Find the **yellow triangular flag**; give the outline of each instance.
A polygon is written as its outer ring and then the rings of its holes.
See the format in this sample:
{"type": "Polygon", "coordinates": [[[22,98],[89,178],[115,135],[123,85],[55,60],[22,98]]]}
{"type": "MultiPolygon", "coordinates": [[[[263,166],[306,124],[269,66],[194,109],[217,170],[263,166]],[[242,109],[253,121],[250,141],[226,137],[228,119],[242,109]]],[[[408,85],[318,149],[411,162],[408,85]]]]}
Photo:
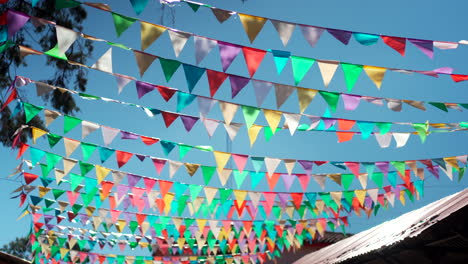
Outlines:
{"type": "Polygon", "coordinates": [[[338,174],[327,174],[328,177],[339,185],[341,186],[341,174],[337,173],[338,174]]]}
{"type": "Polygon", "coordinates": [[[200,231],[203,231],[207,221],[207,219],[196,219],[197,224],[200,231]]]}
{"type": "Polygon", "coordinates": [[[266,18],[248,15],[238,13],[239,17],[242,24],[248,36],[251,43],[255,40],[256,37],[263,27],[267,20],[266,18]]]}
{"type": "Polygon", "coordinates": [[[342,192],[330,192],[330,194],[332,198],[336,203],[339,208],[341,205],[342,192]]]}
{"type": "Polygon", "coordinates": [[[168,215],[168,213],[169,213],[171,209],[171,205],[174,198],[174,194],[170,193],[168,193],[164,196],[163,200],[165,204],[164,210],[166,215],[168,215]]]}
{"type": "Polygon", "coordinates": [[[446,163],[455,168],[458,170],[459,170],[458,159],[457,161],[456,157],[446,157],[444,158],[443,158],[446,163]]]}
{"type": "Polygon", "coordinates": [[[122,219],[120,219],[116,221],[118,222],[114,224],[116,225],[115,226],[117,230],[121,233],[125,227],[127,223],[126,220],[122,219]]]}
{"type": "Polygon", "coordinates": [[[60,248],[60,254],[62,259],[64,259],[67,254],[69,251],[69,249],[65,248],[60,248]]]}
{"type": "Polygon", "coordinates": [[[143,51],[147,48],[164,33],[167,29],[167,28],[149,23],[147,22],[140,21],[141,27],[141,48],[143,51]]]}
{"type": "Polygon", "coordinates": [[[204,190],[208,206],[209,204],[210,206],[216,194],[218,189],[217,188],[209,187],[204,187],[204,190]]]}
{"type": "Polygon", "coordinates": [[[33,144],[36,144],[36,139],[48,133],[46,132],[48,131],[45,131],[41,129],[33,127],[32,128],[32,132],[33,144]]]}
{"type": "Polygon", "coordinates": [[[366,190],[364,189],[362,190],[356,190],[354,191],[356,196],[358,200],[362,207],[364,205],[364,201],[366,196],[366,190]]]}
{"type": "Polygon", "coordinates": [[[299,101],[300,113],[303,113],[308,106],[314,98],[317,93],[317,90],[309,89],[298,87],[297,90],[298,99],[299,101]]]}
{"type": "Polygon", "coordinates": [[[255,142],[260,131],[263,127],[259,125],[255,125],[254,123],[248,130],[248,134],[250,142],[250,146],[252,146],[255,142]]]}
{"type": "Polygon", "coordinates": [[[339,64],[339,62],[335,61],[317,61],[321,74],[324,84],[325,88],[327,88],[333,77],[339,64]]]}
{"type": "Polygon", "coordinates": [[[69,157],[76,149],[80,144],[80,142],[72,139],[66,138],[64,136],[64,143],[66,155],[66,157],[69,157]]]}
{"type": "Polygon", "coordinates": [[[87,206],[86,208],[86,212],[89,217],[91,217],[96,209],[96,208],[91,206],[87,206]]]}
{"type": "Polygon", "coordinates": [[[244,190],[233,190],[234,195],[238,203],[238,205],[242,205],[242,204],[244,201],[246,197],[248,192],[244,190]]]}
{"type": "Polygon", "coordinates": [[[40,186],[38,187],[39,191],[39,197],[42,197],[46,195],[51,189],[46,187],[40,186]]]}
{"type": "MultiPolygon", "coordinates": [[[[177,241],[178,245],[180,250],[184,250],[182,249],[184,248],[186,239],[181,237],[179,237],[177,241]]],[[[153,263],[152,260],[151,263],[153,263]]]]}
{"type": "Polygon", "coordinates": [[[184,163],[186,164],[184,164],[189,175],[192,176],[194,175],[200,166],[200,164],[184,163]]]}
{"type": "Polygon", "coordinates": [[[263,109],[263,111],[265,118],[267,121],[270,127],[273,134],[277,133],[276,132],[276,130],[281,120],[282,114],[282,112],[273,110],[263,109]]]}
{"type": "Polygon", "coordinates": [[[213,151],[213,154],[216,161],[218,173],[224,169],[224,168],[231,156],[231,153],[221,152],[217,151],[213,151]]]}
{"type": "Polygon", "coordinates": [[[239,105],[231,103],[220,101],[219,100],[219,105],[221,110],[226,124],[229,125],[234,117],[238,109],[239,105]]]}
{"type": "Polygon", "coordinates": [[[97,183],[100,184],[110,172],[111,170],[107,168],[103,167],[99,165],[96,165],[95,167],[96,171],[97,183]]]}
{"type": "Polygon", "coordinates": [[[137,51],[134,51],[134,55],[139,69],[140,76],[142,77],[146,71],[153,62],[157,57],[149,54],[137,51]]]}
{"type": "Polygon", "coordinates": [[[372,66],[364,65],[363,68],[366,73],[369,77],[374,83],[377,87],[379,89],[380,89],[384,76],[385,73],[387,69],[385,68],[372,66]]]}

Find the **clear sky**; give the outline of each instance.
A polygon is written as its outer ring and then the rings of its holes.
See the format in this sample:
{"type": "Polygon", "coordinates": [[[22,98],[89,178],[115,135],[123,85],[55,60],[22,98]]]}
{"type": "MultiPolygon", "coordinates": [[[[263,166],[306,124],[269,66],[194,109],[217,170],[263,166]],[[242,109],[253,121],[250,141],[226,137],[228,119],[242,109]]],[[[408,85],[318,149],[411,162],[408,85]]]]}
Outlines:
{"type": "MultiPolygon", "coordinates": [[[[442,2],[438,1],[341,1],[337,0],[313,1],[250,0],[246,1],[204,1],[221,8],[298,23],[372,33],[423,39],[457,41],[466,38],[465,11],[468,5],[465,1],[442,2]]],[[[162,9],[158,1],[151,1],[139,18],[147,21],[160,24],[162,15],[164,25],[216,39],[262,49],[288,50],[299,56],[342,61],[359,64],[422,70],[429,70],[442,67],[453,67],[456,73],[468,73],[466,62],[468,46],[461,46],[455,50],[442,51],[435,48],[434,59],[430,59],[411,44],[407,43],[406,56],[401,56],[382,42],[369,47],[360,45],[353,38],[347,47],[325,32],[315,48],[310,47],[297,27],[287,47],[283,47],[274,27],[268,22],[253,44],[250,44],[238,18],[234,17],[220,25],[208,9],[202,8],[195,14],[185,3],[162,9]]],[[[396,149],[394,141],[389,148],[381,149],[373,137],[363,140],[356,136],[350,142],[338,143],[334,133],[312,132],[297,132],[292,138],[287,131],[281,131],[267,143],[262,134],[250,149],[246,129],[242,128],[230,147],[232,152],[261,156],[312,160],[367,161],[424,159],[467,154],[466,132],[431,134],[423,145],[417,136],[412,136],[405,147],[396,149]]],[[[179,120],[167,130],[160,117],[149,118],[142,111],[114,104],[77,99],[81,109],[77,117],[105,125],[145,135],[193,145],[211,145],[217,150],[226,151],[228,147],[224,130],[221,125],[210,139],[200,121],[190,133],[186,132],[179,120]]],[[[363,72],[351,93],[363,95],[425,101],[468,103],[467,89],[468,82],[455,84],[447,75],[437,78],[388,72],[379,91],[363,72]]],[[[375,121],[408,122],[466,122],[467,113],[453,110],[446,113],[429,106],[425,112],[404,105],[403,112],[393,112],[385,107],[376,106],[363,102],[356,111],[345,111],[341,102],[333,117],[375,121]]],[[[15,220],[21,212],[17,200],[9,200],[10,194],[20,184],[4,179],[17,164],[14,151],[0,147],[0,167],[3,173],[0,183],[0,208],[4,215],[0,219],[0,245],[28,232],[30,219],[15,220]]],[[[349,232],[358,232],[465,188],[468,184],[466,178],[459,182],[451,182],[443,173],[438,181],[426,171],[425,196],[419,201],[403,206],[398,202],[387,210],[380,210],[377,217],[351,217],[349,232]]],[[[113,76],[95,71],[89,71],[88,93],[175,112],[176,107],[175,98],[166,104],[155,91],[138,100],[134,85],[130,83],[119,96],[113,76]]],[[[117,39],[110,14],[86,7],[89,15],[84,25],[84,33],[140,49],[140,29],[137,22],[117,39]]],[[[272,54],[267,54],[254,78],[294,85],[290,61],[280,76],[276,72],[272,54]]],[[[156,61],[140,80],[188,91],[183,71],[179,69],[169,83],[165,82],[160,65],[156,61]]],[[[132,52],[113,48],[113,72],[138,77],[138,69],[132,52]]],[[[51,75],[53,67],[43,71],[44,57],[28,58],[29,67],[17,69],[17,73],[35,80],[44,79],[51,75]]],[[[248,105],[256,105],[252,84],[247,85],[235,99],[231,99],[227,80],[220,89],[215,98],[248,105]]],[[[110,147],[149,155],[164,157],[158,144],[148,148],[142,144],[116,139],[110,147]]],[[[175,58],[167,32],[146,51],[166,58],[175,58]]],[[[142,163],[133,158],[122,170],[143,175],[155,175],[153,165],[147,161],[142,163]]],[[[314,65],[300,85],[307,88],[324,89],[318,66],[314,65]]],[[[215,164],[211,154],[192,150],[182,161],[211,165],[215,164]]],[[[347,92],[342,70],[338,69],[328,89],[335,92],[347,92]]],[[[136,17],[128,1],[102,1],[111,5],[116,12],[136,17]]],[[[221,68],[218,50],[214,48],[200,66],[218,70],[221,68]]],[[[189,39],[178,60],[187,63],[195,64],[193,39],[189,39]]],[[[305,113],[320,116],[326,112],[326,105],[318,95],[307,109],[305,113]]],[[[239,54],[227,72],[244,76],[248,75],[242,56],[239,54]]],[[[200,171],[191,179],[182,168],[173,179],[188,183],[203,184],[200,171]]],[[[194,94],[209,95],[206,77],[202,77],[193,91],[194,94]]],[[[294,93],[280,110],[298,112],[297,97],[294,93]]],[[[103,43],[97,43],[89,66],[109,48],[103,43]]],[[[42,104],[35,96],[34,86],[22,87],[32,103],[42,104]]],[[[84,141],[103,145],[100,133],[95,132],[84,141]]],[[[276,109],[274,94],[270,93],[262,107],[276,109]]],[[[339,173],[343,172],[332,166],[325,166],[313,172],[339,173]]],[[[62,134],[62,121],[57,121],[50,128],[52,133],[62,134]]],[[[182,112],[198,116],[197,104],[193,103],[182,112]]],[[[325,191],[339,191],[343,188],[328,180],[325,191]]],[[[219,107],[215,105],[210,118],[222,119],[219,107]]],[[[76,128],[66,136],[80,140],[80,129],[76,128]]],[[[255,191],[269,191],[267,183],[263,180],[255,191]]],[[[307,191],[321,191],[320,187],[312,180],[307,191]]],[[[46,140],[40,140],[38,146],[49,151],[46,140]]],[[[245,122],[239,111],[233,122],[245,122]]],[[[290,191],[302,191],[297,181],[290,191]]],[[[52,150],[63,154],[63,146],[59,145],[52,150]]],[[[179,152],[175,151],[168,158],[177,160],[179,152]]],[[[89,161],[99,164],[96,152],[89,161]]],[[[350,189],[361,189],[356,179],[350,189]]],[[[241,188],[250,190],[249,179],[241,188]]],[[[114,162],[106,162],[106,166],[117,168],[114,162]]],[[[231,178],[227,186],[234,188],[235,184],[231,178]]],[[[369,179],[368,189],[376,186],[369,179]]],[[[262,116],[257,123],[266,124],[262,116]]],[[[407,132],[409,127],[396,129],[407,132]]],[[[78,151],[72,157],[81,158],[78,151]]],[[[167,168],[161,178],[167,177],[167,168]]],[[[303,171],[296,165],[296,172],[303,171]]],[[[280,185],[275,191],[284,190],[280,185]]],[[[282,164],[278,170],[285,171],[282,164]]]]}

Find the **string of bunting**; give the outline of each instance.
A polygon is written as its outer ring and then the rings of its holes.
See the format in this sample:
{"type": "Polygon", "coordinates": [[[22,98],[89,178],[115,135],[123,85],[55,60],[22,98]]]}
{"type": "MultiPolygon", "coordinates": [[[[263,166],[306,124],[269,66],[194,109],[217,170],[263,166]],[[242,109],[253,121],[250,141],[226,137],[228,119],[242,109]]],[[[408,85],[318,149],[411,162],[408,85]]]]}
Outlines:
{"type": "Polygon", "coordinates": [[[195,13],[202,7],[210,9],[218,21],[222,23],[229,19],[232,15],[237,15],[242,24],[245,31],[250,41],[253,42],[256,37],[260,32],[267,21],[270,21],[276,30],[284,46],[286,47],[296,27],[300,27],[303,36],[313,48],[325,31],[345,45],[348,45],[352,35],[356,41],[362,45],[367,46],[376,44],[381,37],[383,42],[403,56],[405,55],[406,42],[408,41],[430,58],[433,58],[433,47],[443,50],[453,49],[457,49],[459,45],[467,45],[468,41],[464,40],[458,42],[453,42],[419,39],[393,36],[371,33],[366,33],[354,31],[301,24],[263,17],[255,15],[251,15],[230,10],[221,9],[210,5],[189,0],[161,0],[172,7],[175,2],[185,2],[195,13]]]}

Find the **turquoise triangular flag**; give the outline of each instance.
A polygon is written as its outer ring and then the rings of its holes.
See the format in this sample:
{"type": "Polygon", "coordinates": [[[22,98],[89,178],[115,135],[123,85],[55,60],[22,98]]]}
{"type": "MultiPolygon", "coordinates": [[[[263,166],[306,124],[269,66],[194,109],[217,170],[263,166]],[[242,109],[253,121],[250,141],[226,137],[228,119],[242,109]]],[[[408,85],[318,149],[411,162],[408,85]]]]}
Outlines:
{"type": "Polygon", "coordinates": [[[45,154],[45,152],[39,149],[33,147],[29,147],[30,153],[30,155],[32,166],[35,166],[42,158],[45,154]]]}
{"type": "Polygon", "coordinates": [[[252,189],[255,189],[256,187],[265,176],[265,172],[251,172],[250,175],[251,181],[251,185],[252,189]]]}
{"type": "Polygon", "coordinates": [[[192,92],[193,89],[204,73],[206,69],[198,67],[192,65],[184,64],[183,63],[183,67],[187,83],[189,91],[192,92]]]}
{"type": "Polygon", "coordinates": [[[252,163],[256,172],[258,173],[262,167],[264,163],[264,157],[250,157],[252,163]]]}
{"type": "Polygon", "coordinates": [[[241,186],[245,179],[248,174],[248,171],[244,170],[242,173],[237,170],[234,170],[233,172],[234,178],[236,182],[238,188],[240,189],[241,186]]]}
{"type": "Polygon", "coordinates": [[[173,142],[164,140],[161,140],[160,143],[163,149],[164,154],[165,154],[167,157],[170,153],[174,148],[177,144],[173,142]]]}
{"type": "Polygon", "coordinates": [[[291,53],[287,51],[275,50],[270,50],[274,57],[274,61],[276,66],[278,75],[280,75],[287,63],[291,54],[291,53]]]}
{"type": "Polygon", "coordinates": [[[367,139],[372,133],[375,125],[376,124],[372,122],[358,121],[357,122],[358,126],[360,131],[361,131],[361,135],[362,139],[367,139]]]}
{"type": "Polygon", "coordinates": [[[192,103],[197,97],[197,96],[192,94],[180,92],[178,92],[177,95],[177,112],[179,112],[192,103]]]}
{"type": "Polygon", "coordinates": [[[115,151],[115,150],[103,147],[99,147],[99,151],[101,163],[104,163],[115,151]]]}

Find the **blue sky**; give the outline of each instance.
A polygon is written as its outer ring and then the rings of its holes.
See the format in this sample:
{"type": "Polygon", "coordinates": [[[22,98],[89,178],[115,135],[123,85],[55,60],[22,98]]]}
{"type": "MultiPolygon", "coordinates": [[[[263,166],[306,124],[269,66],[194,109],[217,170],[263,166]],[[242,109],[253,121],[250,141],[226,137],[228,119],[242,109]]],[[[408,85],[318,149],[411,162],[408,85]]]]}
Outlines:
{"type": "MultiPolygon", "coordinates": [[[[426,1],[424,5],[401,0],[379,2],[366,0],[358,2],[333,0],[316,2],[312,1],[249,0],[244,3],[240,1],[205,1],[221,8],[298,23],[373,33],[424,39],[455,41],[464,39],[464,11],[468,4],[461,1],[457,7],[437,1],[426,1]]],[[[455,50],[440,51],[436,49],[432,61],[408,42],[405,58],[381,42],[370,47],[362,46],[352,39],[346,47],[325,32],[315,48],[309,46],[297,28],[287,47],[283,47],[272,25],[268,22],[253,44],[249,43],[239,20],[234,16],[223,24],[219,24],[209,10],[202,8],[196,13],[184,4],[162,10],[159,3],[151,1],[139,18],[154,23],[160,23],[161,13],[165,16],[164,25],[211,38],[262,49],[275,49],[292,51],[293,55],[388,67],[428,70],[447,66],[454,68],[456,73],[468,73],[468,68],[464,59],[468,52],[468,47],[462,46],[455,50]]],[[[431,134],[423,145],[416,136],[412,136],[404,148],[395,148],[394,143],[388,148],[381,150],[374,138],[363,140],[355,136],[352,141],[338,144],[334,133],[310,132],[298,132],[292,138],[286,130],[266,142],[261,134],[254,146],[250,148],[245,127],[240,132],[230,147],[232,152],[261,156],[314,160],[367,161],[423,159],[467,154],[466,132],[431,134]]],[[[141,134],[194,145],[211,145],[217,150],[227,150],[226,135],[220,125],[213,138],[208,137],[202,124],[198,123],[190,133],[185,132],[179,120],[167,130],[160,117],[149,119],[143,112],[113,104],[76,99],[81,109],[77,117],[105,125],[141,134]]],[[[466,93],[467,83],[455,83],[445,75],[437,79],[420,75],[409,75],[387,72],[379,92],[363,72],[353,90],[355,94],[403,99],[466,103],[468,99],[466,93]]],[[[404,122],[466,122],[466,113],[453,110],[446,113],[429,106],[425,112],[405,106],[402,112],[392,112],[386,108],[362,103],[356,111],[344,111],[341,101],[338,110],[331,116],[361,120],[404,122]]],[[[358,232],[467,187],[467,179],[452,182],[443,174],[439,182],[427,173],[426,193],[422,200],[402,206],[398,201],[395,207],[379,211],[378,217],[351,217],[349,232],[358,232]]],[[[138,100],[133,83],[128,85],[122,94],[118,95],[114,77],[103,73],[89,70],[88,93],[175,112],[175,99],[166,104],[155,91],[138,100]]],[[[0,208],[5,215],[0,219],[0,245],[28,232],[30,219],[14,220],[21,212],[17,200],[9,200],[10,192],[18,187],[18,183],[2,180],[0,186],[0,208]]],[[[89,14],[84,27],[84,33],[139,49],[140,32],[137,22],[117,39],[110,14],[87,7],[89,14]]],[[[282,74],[278,77],[271,54],[267,54],[254,78],[294,85],[290,61],[282,74]]],[[[180,68],[169,83],[165,82],[159,63],[155,62],[140,80],[188,91],[183,72],[180,68]]],[[[138,77],[138,70],[132,53],[114,48],[114,72],[138,77]]],[[[17,69],[17,73],[35,80],[44,79],[51,75],[53,68],[43,71],[44,57],[28,58],[29,67],[17,69]]],[[[234,100],[230,99],[229,86],[227,80],[214,98],[250,105],[256,105],[252,85],[248,85],[234,100]]],[[[110,147],[128,151],[163,157],[160,146],[149,147],[116,139],[110,147]]],[[[145,51],[167,58],[175,59],[167,33],[145,51]]],[[[17,165],[12,150],[0,148],[0,167],[6,176],[17,165]]],[[[315,64],[301,83],[302,87],[324,89],[318,68],[315,64]]],[[[154,175],[154,168],[147,162],[142,164],[134,158],[123,170],[143,175],[154,175]]],[[[215,165],[211,154],[191,151],[183,161],[215,165]]],[[[104,1],[119,13],[136,17],[128,1],[104,1]]],[[[213,50],[200,65],[204,67],[220,70],[221,66],[217,49],[213,50]]],[[[339,68],[329,87],[329,91],[346,92],[343,74],[339,68]]],[[[190,39],[178,59],[186,63],[195,63],[193,40],[190,39]]],[[[243,59],[240,54],[229,68],[228,73],[248,76],[243,59]]],[[[326,105],[317,96],[305,113],[321,116],[326,110],[326,105]]],[[[191,180],[181,169],[174,179],[189,183],[202,184],[201,174],[197,173],[191,180]]],[[[207,77],[203,77],[192,93],[208,96],[207,77]]],[[[297,112],[297,97],[293,94],[280,110],[297,112]]],[[[94,54],[87,65],[94,63],[109,47],[97,42],[94,54]]],[[[23,88],[31,103],[42,104],[35,96],[35,89],[31,85],[23,88]]],[[[276,109],[274,96],[270,94],[262,107],[276,109]]],[[[96,132],[84,141],[103,145],[100,136],[96,132]]],[[[52,133],[62,134],[62,121],[57,121],[50,128],[52,133]]],[[[198,115],[196,103],[183,110],[186,114],[198,115]]],[[[340,191],[341,187],[328,180],[326,191],[340,191]]],[[[219,107],[215,106],[210,117],[221,120],[219,107]]],[[[81,139],[80,129],[75,129],[66,136],[81,139]]],[[[331,165],[316,172],[340,172],[331,165]]],[[[311,180],[308,191],[320,191],[319,186],[311,180]]],[[[268,191],[267,183],[263,181],[256,191],[268,191]]],[[[233,122],[243,122],[243,116],[238,112],[233,122]]],[[[47,141],[41,140],[38,145],[48,151],[47,141]]],[[[178,152],[170,153],[169,159],[178,159],[178,152]]],[[[295,183],[291,190],[300,191],[299,183],[295,183]]],[[[356,180],[350,188],[361,188],[356,180]]],[[[91,161],[98,163],[98,156],[94,155],[91,161]]],[[[62,148],[56,147],[54,151],[63,153],[62,148]]],[[[248,184],[244,184],[243,189],[249,189],[248,184]]],[[[258,122],[266,124],[262,117],[258,122]]],[[[227,185],[235,186],[232,180],[227,185]]],[[[369,180],[369,189],[374,186],[369,180]]]]}

